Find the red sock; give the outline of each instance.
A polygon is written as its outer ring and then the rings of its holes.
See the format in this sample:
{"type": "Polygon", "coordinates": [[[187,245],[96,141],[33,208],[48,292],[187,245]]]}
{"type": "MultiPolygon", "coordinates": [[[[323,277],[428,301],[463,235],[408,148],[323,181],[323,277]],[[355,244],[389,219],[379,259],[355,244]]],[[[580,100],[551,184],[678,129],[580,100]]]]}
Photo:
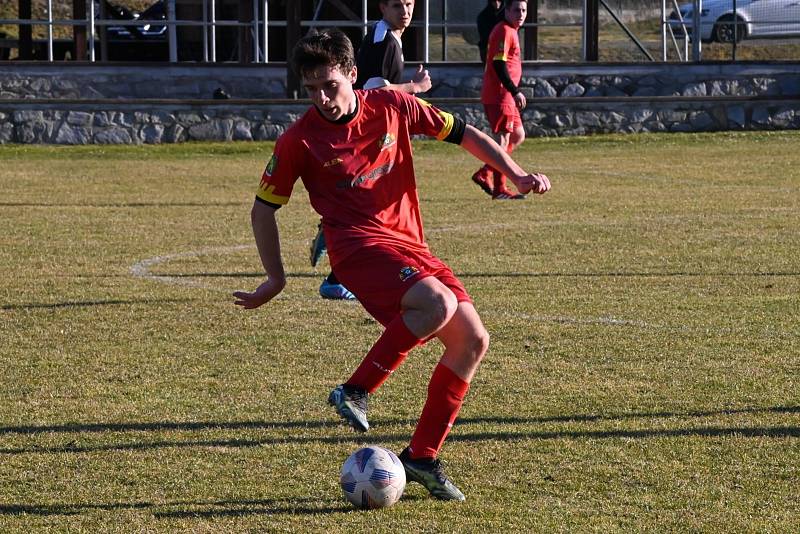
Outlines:
{"type": "Polygon", "coordinates": [[[492,167],[486,164],[478,170],[475,174],[475,176],[484,181],[490,190],[494,188],[494,178],[493,178],[495,171],[492,167]]]}
{"type": "Polygon", "coordinates": [[[484,178],[491,178],[492,172],[493,172],[493,168],[487,164],[483,164],[485,165],[479,169],[476,174],[484,178]]]}
{"type": "Polygon", "coordinates": [[[469,383],[460,378],[451,370],[440,363],[436,367],[429,383],[427,399],[409,446],[409,453],[412,458],[432,458],[436,457],[458,414],[469,387],[469,383]]]}
{"type": "Polygon", "coordinates": [[[370,350],[362,362],[347,382],[346,385],[358,387],[372,394],[396,369],[403,361],[410,350],[423,342],[407,328],[401,314],[391,321],[383,333],[370,350]]]}
{"type": "Polygon", "coordinates": [[[497,193],[503,192],[507,189],[506,182],[506,176],[499,171],[495,170],[493,178],[494,188],[494,192],[497,193]]]}

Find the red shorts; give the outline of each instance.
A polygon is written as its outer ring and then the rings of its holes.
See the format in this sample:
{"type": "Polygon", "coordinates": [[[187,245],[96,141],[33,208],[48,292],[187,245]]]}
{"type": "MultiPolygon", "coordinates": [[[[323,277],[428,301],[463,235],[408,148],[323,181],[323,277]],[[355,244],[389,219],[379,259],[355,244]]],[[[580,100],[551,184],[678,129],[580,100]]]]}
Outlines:
{"type": "Polygon", "coordinates": [[[483,104],[489,125],[494,133],[510,133],[522,125],[521,117],[518,108],[515,106],[504,104],[483,104]]]}
{"type": "Polygon", "coordinates": [[[368,246],[349,256],[335,265],[334,273],[340,282],[352,292],[370,315],[385,326],[401,312],[401,301],[406,292],[417,282],[429,276],[435,277],[452,291],[459,302],[473,302],[462,283],[447,265],[429,252],[417,252],[384,245],[368,246]]]}

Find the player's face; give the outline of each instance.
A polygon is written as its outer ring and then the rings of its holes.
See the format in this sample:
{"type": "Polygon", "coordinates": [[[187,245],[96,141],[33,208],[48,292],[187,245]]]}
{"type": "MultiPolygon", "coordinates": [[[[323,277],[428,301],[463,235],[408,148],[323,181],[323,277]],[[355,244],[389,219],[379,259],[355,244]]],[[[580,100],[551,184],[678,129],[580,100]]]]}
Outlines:
{"type": "Polygon", "coordinates": [[[393,30],[403,30],[410,25],[414,7],[414,0],[389,0],[386,2],[380,2],[379,5],[384,20],[390,25],[393,30]]]}
{"type": "Polygon", "coordinates": [[[331,67],[326,65],[318,67],[303,74],[302,83],[312,101],[326,119],[334,121],[355,110],[355,95],[353,88],[356,78],[356,67],[347,73],[343,73],[338,66],[331,67]]]}
{"type": "Polygon", "coordinates": [[[525,21],[527,14],[527,1],[513,1],[505,8],[505,17],[508,23],[515,28],[520,28],[525,21]]]}

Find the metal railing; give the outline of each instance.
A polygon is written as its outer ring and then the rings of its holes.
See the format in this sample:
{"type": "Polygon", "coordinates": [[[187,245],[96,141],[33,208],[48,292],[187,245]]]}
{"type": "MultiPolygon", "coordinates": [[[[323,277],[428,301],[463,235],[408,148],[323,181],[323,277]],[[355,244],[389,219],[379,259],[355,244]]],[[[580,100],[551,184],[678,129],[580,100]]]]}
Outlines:
{"type": "Polygon", "coordinates": [[[796,1],[785,3],[742,0],[730,0],[726,2],[711,2],[705,3],[701,0],[686,1],[680,6],[676,0],[662,0],[661,15],[662,59],[666,61],[669,45],[676,51],[679,61],[702,60],[704,43],[717,47],[717,57],[721,46],[730,48],[730,56],[726,59],[737,60],[737,48],[746,40],[750,51],[754,47],[773,48],[781,43],[790,47],[789,53],[795,56],[786,59],[796,59],[797,45],[800,41],[800,2],[796,1]],[[671,6],[671,13],[666,13],[671,6]]]}
{"type": "MultiPolygon", "coordinates": [[[[236,27],[249,28],[253,39],[253,63],[265,62],[269,61],[268,46],[269,27],[284,27],[288,24],[284,21],[270,21],[268,0],[253,3],[253,20],[248,22],[233,20],[216,19],[216,0],[203,0],[203,20],[178,20],[175,16],[175,0],[165,0],[167,20],[119,19],[101,19],[96,15],[94,0],[87,1],[87,19],[54,19],[53,14],[52,0],[47,1],[47,19],[0,19],[0,25],[35,26],[45,26],[47,30],[47,61],[54,61],[53,45],[55,41],[53,29],[57,26],[73,27],[78,26],[85,27],[87,32],[87,59],[94,63],[97,58],[96,50],[98,41],[97,28],[122,26],[132,27],[163,26],[167,28],[167,43],[170,62],[177,62],[177,54],[178,44],[176,27],[203,27],[203,61],[216,62],[217,27],[236,27]]],[[[14,40],[6,39],[6,44],[14,40]]]]}
{"type": "MultiPolygon", "coordinates": [[[[47,28],[46,48],[48,61],[54,61],[54,28],[59,26],[66,27],[86,27],[87,58],[80,58],[93,62],[97,61],[98,29],[121,26],[130,27],[163,26],[167,28],[166,42],[170,62],[178,61],[178,38],[176,29],[182,27],[202,27],[202,57],[205,62],[217,62],[217,28],[248,28],[252,37],[253,49],[252,60],[255,64],[270,61],[269,40],[269,28],[285,28],[288,22],[281,20],[269,20],[269,0],[257,0],[253,5],[252,21],[226,20],[216,18],[216,0],[202,0],[202,20],[178,20],[175,15],[175,0],[165,0],[167,15],[167,20],[115,19],[99,18],[93,0],[87,1],[87,15],[85,19],[54,19],[53,14],[53,0],[47,0],[47,19],[0,19],[0,25],[43,26],[47,28]]],[[[446,60],[446,37],[448,30],[475,29],[475,24],[430,20],[430,0],[422,0],[417,4],[422,13],[422,21],[414,21],[411,27],[423,29],[423,62],[429,62],[431,57],[430,31],[440,31],[445,38],[442,43],[443,55],[446,60]]],[[[368,0],[361,0],[361,20],[304,20],[299,25],[306,29],[322,27],[360,28],[362,35],[366,34],[371,23],[367,16],[368,0]]],[[[531,29],[543,26],[577,26],[581,24],[529,23],[523,27],[531,29]]],[[[14,40],[6,39],[4,43],[9,44],[14,40]]]]}
{"type": "MultiPolygon", "coordinates": [[[[163,40],[157,41],[167,48],[166,54],[171,62],[178,62],[179,39],[178,28],[202,28],[202,43],[192,41],[196,51],[195,61],[201,59],[198,47],[202,47],[202,62],[218,62],[218,30],[225,28],[245,28],[249,33],[249,40],[241,40],[252,44],[252,53],[245,54],[255,63],[267,63],[275,54],[269,50],[270,30],[287,27],[286,20],[270,20],[270,0],[254,0],[249,21],[217,19],[219,0],[202,0],[202,13],[197,20],[176,19],[176,0],[165,0],[166,20],[118,19],[100,18],[96,12],[94,0],[87,0],[86,19],[56,19],[53,14],[53,0],[46,0],[46,17],[37,19],[0,19],[0,24],[46,28],[46,39],[37,39],[40,58],[42,53],[42,40],[46,46],[47,61],[54,61],[54,43],[62,41],[54,39],[54,29],[58,27],[85,27],[85,56],[77,59],[97,61],[103,30],[112,27],[138,27],[153,26],[165,28],[163,40]]],[[[692,12],[685,20],[681,14],[681,8],[686,6],[687,0],[660,0],[660,32],[656,32],[650,46],[655,56],[656,40],[660,40],[661,61],[667,61],[676,55],[679,61],[698,61],[702,59],[703,45],[701,39],[691,37],[708,31],[709,21],[701,21],[701,13],[704,9],[703,0],[691,0],[692,12]]],[[[411,27],[421,30],[421,61],[431,62],[431,34],[441,35],[442,60],[447,60],[448,31],[456,32],[476,28],[473,22],[455,22],[447,20],[447,0],[442,0],[441,20],[434,20],[431,16],[432,0],[417,0],[417,16],[411,27]]],[[[358,28],[364,36],[371,22],[368,18],[368,0],[360,0],[361,13],[350,13],[350,20],[317,20],[324,0],[315,0],[314,19],[299,22],[302,29],[337,26],[344,28],[358,28]]],[[[537,32],[540,28],[583,27],[581,38],[586,39],[586,26],[581,22],[557,22],[552,20],[524,24],[523,29],[537,32]]],[[[759,24],[757,17],[742,24],[733,24],[732,57],[736,60],[737,32],[748,31],[759,24]]],[[[646,49],[615,15],[606,2],[601,0],[601,4],[646,57],[651,57],[646,49]]],[[[0,39],[0,47],[20,46],[18,40],[0,39]]],[[[737,0],[730,0],[734,13],[738,13],[737,0]]],[[[583,0],[583,20],[586,20],[587,0],[583,0]]],[[[800,21],[786,21],[786,23],[800,26],[800,21]]],[[[745,0],[739,0],[739,7],[749,3],[745,0]]],[[[577,54],[587,60],[585,52],[577,54]]]]}

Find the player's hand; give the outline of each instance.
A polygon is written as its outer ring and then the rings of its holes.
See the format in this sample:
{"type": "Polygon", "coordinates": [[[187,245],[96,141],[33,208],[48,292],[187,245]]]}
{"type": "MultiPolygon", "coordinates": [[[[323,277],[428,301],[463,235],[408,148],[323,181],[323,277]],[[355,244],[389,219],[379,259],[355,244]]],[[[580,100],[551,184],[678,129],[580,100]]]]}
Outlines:
{"type": "Polygon", "coordinates": [[[550,180],[545,174],[535,173],[526,176],[511,178],[520,193],[525,194],[532,192],[538,194],[543,194],[550,190],[551,188],[550,180]]]}
{"type": "Polygon", "coordinates": [[[237,300],[233,303],[246,309],[254,309],[268,302],[281,292],[283,288],[283,284],[279,284],[270,279],[263,283],[252,293],[240,291],[234,292],[233,295],[237,300]]]}
{"type": "Polygon", "coordinates": [[[415,93],[420,93],[428,91],[432,86],[431,78],[427,69],[424,69],[422,64],[420,64],[418,70],[414,75],[412,79],[412,83],[415,87],[415,93]]]}
{"type": "Polygon", "coordinates": [[[519,110],[523,110],[526,106],[527,102],[526,98],[522,92],[519,92],[514,95],[514,100],[515,104],[519,110]]]}

